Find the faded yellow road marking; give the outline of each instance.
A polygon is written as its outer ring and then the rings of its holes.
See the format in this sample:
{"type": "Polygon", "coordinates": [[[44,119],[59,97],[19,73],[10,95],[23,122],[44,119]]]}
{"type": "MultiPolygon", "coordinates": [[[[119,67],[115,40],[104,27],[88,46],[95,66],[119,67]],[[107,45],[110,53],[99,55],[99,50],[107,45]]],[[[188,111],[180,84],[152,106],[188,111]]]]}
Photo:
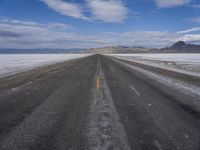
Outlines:
{"type": "Polygon", "coordinates": [[[101,65],[98,63],[97,66],[98,67],[101,65]]]}
{"type": "Polygon", "coordinates": [[[97,77],[96,82],[96,89],[100,89],[100,83],[101,85],[100,80],[100,79],[101,78],[97,77]]]}

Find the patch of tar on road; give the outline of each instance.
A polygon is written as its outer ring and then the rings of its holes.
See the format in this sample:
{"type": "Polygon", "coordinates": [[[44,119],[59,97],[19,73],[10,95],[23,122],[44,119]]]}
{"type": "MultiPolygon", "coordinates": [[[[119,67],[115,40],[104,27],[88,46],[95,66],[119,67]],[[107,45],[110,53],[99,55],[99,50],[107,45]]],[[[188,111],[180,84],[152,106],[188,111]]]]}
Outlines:
{"type": "Polygon", "coordinates": [[[91,150],[130,150],[130,149],[126,135],[124,128],[121,123],[120,124],[119,118],[117,113],[107,84],[105,78],[103,71],[102,72],[100,61],[97,65],[97,72],[95,80],[96,85],[93,92],[93,100],[91,106],[91,111],[89,118],[89,127],[88,136],[89,146],[91,150]]]}

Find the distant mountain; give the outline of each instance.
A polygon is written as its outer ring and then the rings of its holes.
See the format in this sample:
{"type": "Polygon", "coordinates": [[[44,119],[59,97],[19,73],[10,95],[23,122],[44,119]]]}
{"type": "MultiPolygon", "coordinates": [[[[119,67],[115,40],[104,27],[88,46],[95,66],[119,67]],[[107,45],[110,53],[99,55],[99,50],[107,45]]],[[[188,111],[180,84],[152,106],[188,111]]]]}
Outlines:
{"type": "Polygon", "coordinates": [[[177,42],[170,47],[160,49],[160,52],[165,52],[180,53],[200,53],[200,45],[191,44],[187,44],[183,41],[179,41],[177,42]]]}
{"type": "Polygon", "coordinates": [[[70,53],[76,54],[80,54],[89,53],[93,54],[97,53],[104,54],[121,53],[143,53],[148,52],[149,49],[140,47],[136,47],[120,46],[110,46],[106,47],[100,48],[80,49],[0,49],[0,54],[72,54],[70,53]]]}
{"type": "Polygon", "coordinates": [[[0,49],[0,54],[83,54],[87,53],[96,54],[96,53],[101,54],[115,54],[119,53],[123,54],[130,53],[200,53],[200,45],[191,44],[187,44],[183,41],[179,41],[169,47],[158,49],[154,48],[156,49],[140,47],[118,46],[110,46],[99,48],[81,49],[57,49],[14,49],[0,49]]]}
{"type": "Polygon", "coordinates": [[[45,49],[17,49],[3,48],[5,49],[0,49],[0,54],[63,54],[67,53],[65,54],[70,53],[85,53],[86,51],[86,49],[47,49],[49,48],[45,49]]]}
{"type": "Polygon", "coordinates": [[[179,41],[177,42],[170,47],[170,48],[174,49],[178,49],[183,48],[187,45],[186,44],[184,41],[179,41]]]}
{"type": "Polygon", "coordinates": [[[96,48],[88,49],[87,52],[90,53],[97,53],[110,54],[115,53],[113,54],[119,53],[123,54],[130,53],[200,53],[200,45],[191,44],[187,44],[183,41],[178,41],[170,47],[163,48],[159,49],[158,48],[156,49],[140,47],[136,47],[120,46],[113,46],[100,48],[96,48]]]}
{"type": "Polygon", "coordinates": [[[122,53],[145,53],[149,51],[149,49],[147,48],[140,47],[136,47],[120,46],[111,46],[107,47],[97,48],[92,48],[87,50],[88,53],[94,53],[107,54],[111,54],[115,53],[114,54],[120,53],[124,54],[122,53]]]}

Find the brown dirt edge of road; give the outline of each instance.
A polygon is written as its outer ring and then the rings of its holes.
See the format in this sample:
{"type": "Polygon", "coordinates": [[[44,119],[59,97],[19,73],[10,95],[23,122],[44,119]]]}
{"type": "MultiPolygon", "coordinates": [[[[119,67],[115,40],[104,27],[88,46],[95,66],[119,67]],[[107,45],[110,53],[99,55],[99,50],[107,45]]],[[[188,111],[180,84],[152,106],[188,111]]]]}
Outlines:
{"type": "Polygon", "coordinates": [[[83,58],[78,58],[71,60],[61,62],[47,65],[28,70],[20,72],[0,78],[0,93],[4,91],[6,91],[10,89],[11,88],[17,87],[25,84],[34,80],[35,80],[39,79],[51,73],[53,73],[61,70],[72,65],[74,65],[81,62],[81,60],[86,58],[90,56],[87,56],[83,58]]]}

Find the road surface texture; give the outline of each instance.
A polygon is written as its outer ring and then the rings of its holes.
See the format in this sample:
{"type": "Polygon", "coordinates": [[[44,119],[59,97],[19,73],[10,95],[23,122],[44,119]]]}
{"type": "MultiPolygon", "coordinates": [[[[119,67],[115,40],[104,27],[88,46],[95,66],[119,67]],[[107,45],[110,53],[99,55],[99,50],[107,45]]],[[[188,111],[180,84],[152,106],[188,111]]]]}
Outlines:
{"type": "Polygon", "coordinates": [[[152,73],[172,79],[178,83],[179,80],[185,84],[199,88],[200,82],[200,78],[150,67],[117,59],[112,57],[99,55],[95,55],[82,58],[24,72],[4,78],[0,79],[0,150],[200,150],[200,97],[198,92],[195,93],[196,89],[192,90],[178,86],[174,86],[168,82],[160,82],[152,73]]]}

